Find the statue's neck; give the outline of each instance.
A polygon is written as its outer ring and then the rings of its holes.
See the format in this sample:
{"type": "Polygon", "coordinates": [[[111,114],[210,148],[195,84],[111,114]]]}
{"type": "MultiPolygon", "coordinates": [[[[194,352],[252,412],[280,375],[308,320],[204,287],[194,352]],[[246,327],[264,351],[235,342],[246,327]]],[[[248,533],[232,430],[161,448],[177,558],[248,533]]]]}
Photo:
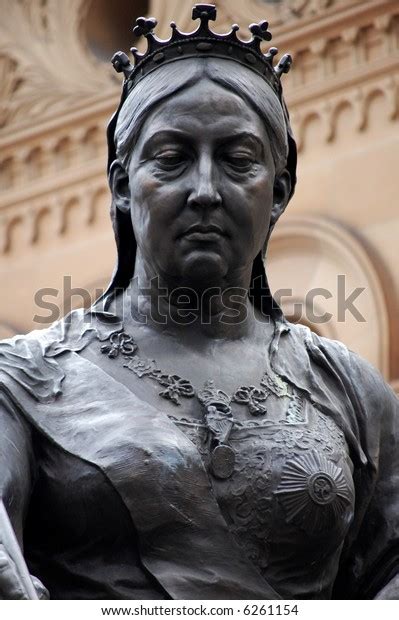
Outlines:
{"type": "Polygon", "coordinates": [[[254,332],[255,310],[248,297],[251,272],[237,274],[220,282],[199,286],[194,286],[178,279],[159,274],[142,260],[136,261],[135,275],[125,293],[124,308],[125,322],[136,321],[162,330],[167,329],[182,333],[197,332],[212,338],[236,339],[248,336],[254,332]]]}

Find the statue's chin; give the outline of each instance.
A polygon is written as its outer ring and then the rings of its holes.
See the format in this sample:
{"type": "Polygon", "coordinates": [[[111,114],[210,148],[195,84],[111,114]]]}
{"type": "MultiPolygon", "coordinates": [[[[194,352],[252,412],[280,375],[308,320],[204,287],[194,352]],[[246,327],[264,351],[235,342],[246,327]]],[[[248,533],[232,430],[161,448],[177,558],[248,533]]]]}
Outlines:
{"type": "Polygon", "coordinates": [[[228,270],[226,262],[218,253],[214,252],[194,251],[185,259],[182,271],[183,280],[190,286],[195,289],[203,289],[212,286],[222,285],[228,270]]]}

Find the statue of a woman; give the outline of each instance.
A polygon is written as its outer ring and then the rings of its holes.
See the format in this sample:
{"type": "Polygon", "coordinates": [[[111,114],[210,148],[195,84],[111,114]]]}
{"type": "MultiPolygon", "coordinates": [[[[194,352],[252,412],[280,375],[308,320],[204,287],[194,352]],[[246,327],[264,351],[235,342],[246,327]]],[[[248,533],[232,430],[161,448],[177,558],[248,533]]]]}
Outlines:
{"type": "MultiPolygon", "coordinates": [[[[161,42],[152,35],[154,20],[139,19],[135,33],[147,36],[149,49],[133,66],[122,52],[114,56],[114,66],[126,75],[121,104],[109,127],[109,175],[118,262],[108,293],[87,312],[78,311],[46,330],[0,343],[0,493],[30,570],[56,599],[267,599],[397,598],[399,594],[398,400],[376,371],[339,343],[319,337],[303,326],[288,324],[270,294],[263,266],[268,237],[294,191],[296,153],[279,80],[289,67],[290,56],[274,64],[275,47],[262,55],[260,41],[270,39],[266,22],[251,25],[252,41],[242,42],[234,30],[228,35],[215,35],[208,26],[217,14],[213,5],[196,5],[192,17],[201,21],[197,31],[187,36],[174,27],[171,41],[161,42]]],[[[3,537],[0,552],[0,591],[3,598],[28,597],[3,537]]]]}

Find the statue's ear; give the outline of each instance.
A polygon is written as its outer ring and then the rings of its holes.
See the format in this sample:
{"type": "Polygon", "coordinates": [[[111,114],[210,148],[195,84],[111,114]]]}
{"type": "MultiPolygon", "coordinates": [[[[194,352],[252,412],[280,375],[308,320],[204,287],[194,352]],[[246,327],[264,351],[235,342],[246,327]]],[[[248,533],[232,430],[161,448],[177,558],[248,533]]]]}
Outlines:
{"type": "Polygon", "coordinates": [[[129,212],[130,208],[130,194],[129,179],[127,174],[121,164],[118,160],[114,160],[109,171],[109,184],[113,199],[114,204],[116,208],[125,213],[129,212]]]}
{"type": "Polygon", "coordinates": [[[286,168],[283,172],[276,176],[274,184],[273,201],[273,206],[271,215],[270,226],[273,227],[287,206],[290,197],[291,187],[291,176],[286,168]]]}

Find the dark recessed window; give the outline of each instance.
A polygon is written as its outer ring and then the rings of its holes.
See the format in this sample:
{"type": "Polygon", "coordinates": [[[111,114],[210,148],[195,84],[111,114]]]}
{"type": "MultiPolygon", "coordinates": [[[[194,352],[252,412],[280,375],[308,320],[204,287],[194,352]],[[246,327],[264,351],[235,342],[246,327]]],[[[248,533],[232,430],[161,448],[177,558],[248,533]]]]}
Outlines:
{"type": "Polygon", "coordinates": [[[135,45],[135,39],[132,32],[135,20],[138,16],[147,15],[149,10],[149,2],[146,0],[109,0],[91,0],[90,4],[82,24],[83,35],[90,50],[97,58],[105,62],[109,61],[115,51],[121,50],[128,53],[130,48],[135,45]]]}

